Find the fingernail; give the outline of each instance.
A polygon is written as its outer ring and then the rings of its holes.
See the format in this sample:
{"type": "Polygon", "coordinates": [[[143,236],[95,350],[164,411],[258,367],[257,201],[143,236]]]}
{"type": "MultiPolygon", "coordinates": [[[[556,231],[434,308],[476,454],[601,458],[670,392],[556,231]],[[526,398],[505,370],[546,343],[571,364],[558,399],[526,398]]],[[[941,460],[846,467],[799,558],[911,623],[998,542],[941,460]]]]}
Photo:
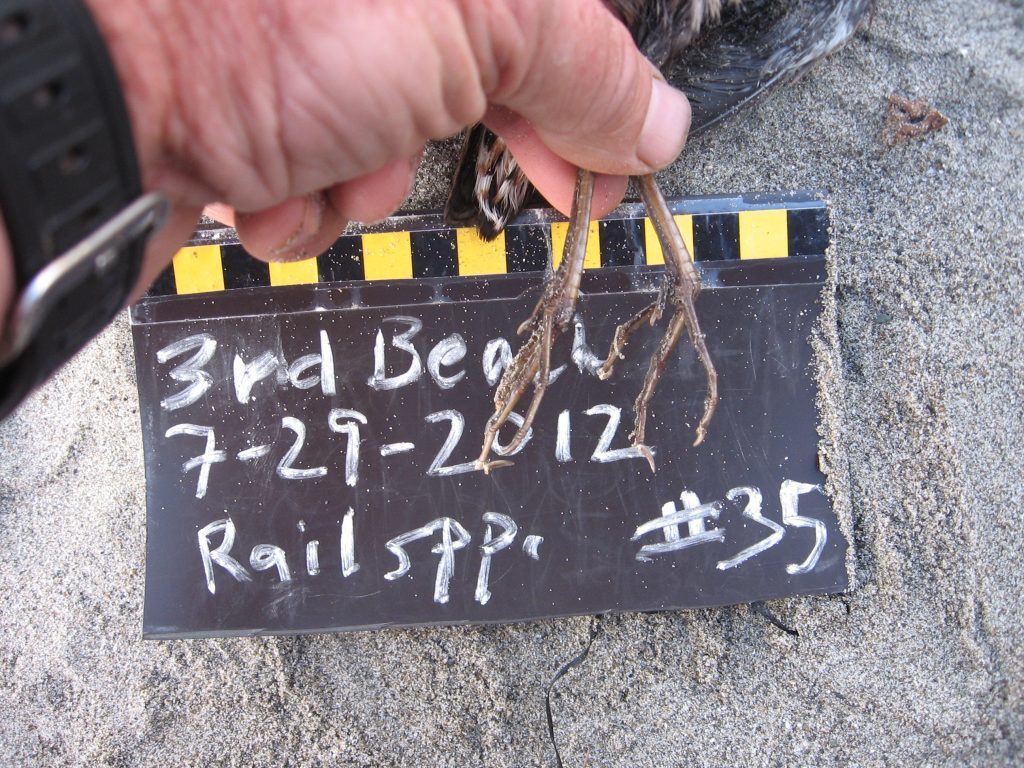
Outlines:
{"type": "Polygon", "coordinates": [[[672,163],[678,156],[682,149],[690,126],[691,112],[689,103],[685,95],[662,80],[657,78],[652,81],[652,92],[648,110],[638,143],[637,152],[639,159],[653,169],[660,169],[672,163]]]}
{"type": "Polygon", "coordinates": [[[324,192],[316,192],[305,197],[302,215],[297,227],[284,243],[270,251],[270,258],[284,258],[301,259],[306,257],[304,246],[318,235],[322,222],[323,212],[326,202],[324,192]]]}

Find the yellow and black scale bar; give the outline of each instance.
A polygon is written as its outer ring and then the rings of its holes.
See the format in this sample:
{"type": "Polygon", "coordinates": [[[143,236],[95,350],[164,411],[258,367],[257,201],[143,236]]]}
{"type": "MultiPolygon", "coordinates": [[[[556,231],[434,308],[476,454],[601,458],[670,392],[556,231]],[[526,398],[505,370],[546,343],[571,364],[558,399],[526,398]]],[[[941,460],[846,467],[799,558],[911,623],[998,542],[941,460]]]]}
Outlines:
{"type": "MultiPolygon", "coordinates": [[[[426,230],[365,233],[342,236],[324,255],[300,262],[265,264],[250,257],[239,244],[195,245],[183,248],[151,290],[150,296],[192,294],[241,288],[293,285],[341,281],[382,281],[418,278],[478,276],[543,271],[547,265],[549,242],[556,264],[560,261],[568,225],[564,222],[513,225],[491,242],[484,241],[473,228],[440,227],[426,230]]],[[[681,214],[674,216],[691,255],[698,261],[765,259],[823,255],[828,245],[828,211],[823,203],[813,206],[765,208],[718,213],[681,214]]],[[[663,253],[649,218],[626,218],[591,222],[584,268],[664,264],[663,253]]]]}

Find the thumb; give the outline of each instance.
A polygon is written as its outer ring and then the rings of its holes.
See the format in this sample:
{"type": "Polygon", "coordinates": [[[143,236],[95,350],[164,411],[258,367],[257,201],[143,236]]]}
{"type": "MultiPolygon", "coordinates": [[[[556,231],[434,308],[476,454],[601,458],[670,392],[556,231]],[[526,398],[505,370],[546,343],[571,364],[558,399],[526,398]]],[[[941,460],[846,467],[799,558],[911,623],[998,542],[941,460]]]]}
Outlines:
{"type": "MultiPolygon", "coordinates": [[[[572,163],[599,172],[624,175],[648,174],[673,162],[682,150],[690,124],[691,108],[684,94],[668,85],[650,62],[639,52],[628,30],[603,3],[593,0],[560,0],[513,3],[524,50],[510,59],[515,63],[489,99],[526,119],[548,147],[572,163]]],[[[493,109],[486,122],[500,133],[514,117],[493,109]]]]}

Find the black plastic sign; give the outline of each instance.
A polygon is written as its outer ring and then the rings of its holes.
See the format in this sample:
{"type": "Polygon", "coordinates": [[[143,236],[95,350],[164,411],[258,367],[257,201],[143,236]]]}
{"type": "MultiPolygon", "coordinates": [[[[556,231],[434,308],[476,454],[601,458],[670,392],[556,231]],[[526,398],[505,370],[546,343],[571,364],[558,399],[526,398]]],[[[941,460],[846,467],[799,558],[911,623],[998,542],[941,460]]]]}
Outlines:
{"type": "MultiPolygon", "coordinates": [[[[641,265],[588,271],[575,325],[555,346],[551,384],[529,438],[508,467],[486,475],[474,469],[495,383],[516,345],[515,328],[534,306],[541,276],[442,277],[407,281],[329,283],[147,298],[132,311],[149,490],[145,635],[155,637],[332,631],[404,625],[504,622],[583,613],[709,606],[845,589],[847,547],[817,471],[816,393],[809,339],[818,314],[824,259],[807,253],[772,259],[706,261],[698,310],[719,375],[721,402],[704,445],[691,446],[705,393],[704,371],[685,342],[673,357],[653,402],[648,433],[657,463],[656,473],[629,443],[633,404],[660,328],[637,335],[610,381],[600,381],[592,372],[618,324],[649,302],[660,278],[658,269],[641,265]]],[[[811,200],[800,204],[823,221],[824,206],[811,200]]]]}

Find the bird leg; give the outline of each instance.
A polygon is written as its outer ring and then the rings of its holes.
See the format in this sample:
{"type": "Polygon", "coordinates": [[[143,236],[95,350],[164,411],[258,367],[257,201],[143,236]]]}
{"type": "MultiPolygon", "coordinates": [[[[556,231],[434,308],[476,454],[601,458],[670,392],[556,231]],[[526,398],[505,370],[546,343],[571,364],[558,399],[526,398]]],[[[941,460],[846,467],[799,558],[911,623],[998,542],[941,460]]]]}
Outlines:
{"type": "Polygon", "coordinates": [[[577,176],[570,221],[561,262],[557,270],[550,274],[545,282],[542,295],[530,317],[519,326],[518,334],[530,334],[504,372],[494,394],[495,412],[487,422],[482,450],[475,467],[487,473],[496,468],[511,465],[510,461],[489,459],[492,449],[500,455],[507,455],[517,450],[526,438],[549,382],[551,349],[558,335],[566,329],[573,316],[578,296],[587,242],[595,176],[591,172],[580,169],[577,176]],[[534,388],[534,394],[520,427],[508,446],[499,448],[495,443],[498,432],[508,419],[531,383],[534,388]]]}
{"type": "Polygon", "coordinates": [[[630,438],[633,446],[639,449],[655,471],[653,454],[644,441],[648,409],[668,359],[685,329],[689,329],[691,341],[706,372],[708,388],[703,415],[697,427],[694,447],[702,442],[718,402],[717,375],[706,346],[697,316],[694,301],[701,288],[700,276],[692,261],[669,209],[652,175],[646,175],[635,179],[665,256],[665,280],[656,301],[617,328],[608,356],[597,375],[604,380],[611,375],[616,361],[623,357],[622,351],[630,336],[647,321],[653,326],[660,318],[667,302],[672,304],[674,312],[666,331],[651,359],[641,390],[634,404],[635,422],[630,438]]]}

